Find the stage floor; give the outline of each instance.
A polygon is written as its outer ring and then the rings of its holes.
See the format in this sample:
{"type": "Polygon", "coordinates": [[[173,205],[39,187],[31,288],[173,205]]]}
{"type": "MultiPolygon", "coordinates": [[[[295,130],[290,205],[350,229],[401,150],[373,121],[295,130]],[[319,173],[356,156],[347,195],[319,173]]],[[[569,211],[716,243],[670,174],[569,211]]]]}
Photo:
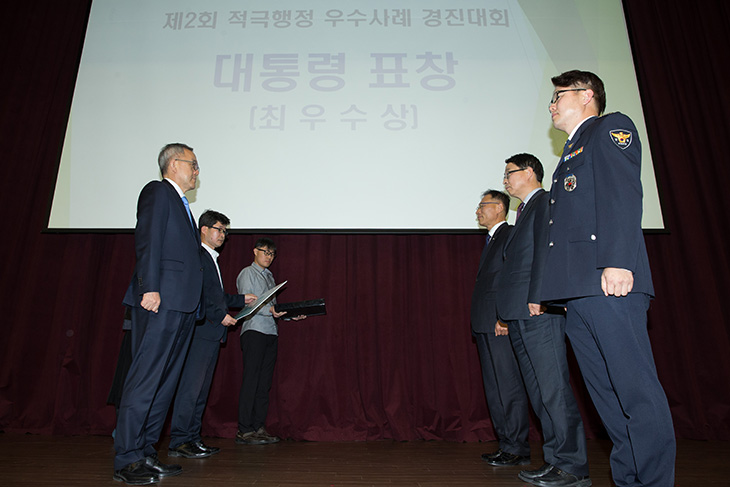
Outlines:
{"type": "MultiPolygon", "coordinates": [[[[495,468],[481,461],[480,454],[496,450],[496,442],[482,443],[454,443],[431,441],[399,442],[389,441],[328,443],[283,441],[277,444],[260,446],[236,446],[232,439],[205,438],[206,443],[223,449],[219,454],[200,460],[166,457],[168,438],[163,438],[159,457],[164,463],[180,463],[184,469],[183,475],[163,479],[159,484],[165,487],[308,486],[398,486],[443,487],[448,486],[510,487],[527,485],[515,477],[521,468],[536,468],[542,465],[540,443],[533,444],[532,466],[495,468]]],[[[52,486],[56,487],[115,486],[123,485],[112,480],[113,441],[111,437],[95,436],[46,436],[0,433],[0,486],[52,486]]],[[[676,470],[676,487],[730,486],[726,463],[730,455],[730,442],[712,442],[679,440],[676,470]]],[[[610,441],[590,440],[588,446],[591,477],[595,487],[612,487],[608,463],[610,441]]]]}

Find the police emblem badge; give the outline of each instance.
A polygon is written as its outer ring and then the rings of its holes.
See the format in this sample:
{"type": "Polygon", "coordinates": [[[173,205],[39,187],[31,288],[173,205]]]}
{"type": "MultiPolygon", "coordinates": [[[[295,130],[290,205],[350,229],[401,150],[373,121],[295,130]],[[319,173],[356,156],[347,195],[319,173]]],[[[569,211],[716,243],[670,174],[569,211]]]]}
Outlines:
{"type": "Polygon", "coordinates": [[[627,148],[631,145],[632,139],[632,134],[630,131],[622,129],[616,129],[609,132],[611,139],[617,147],[623,150],[627,148]]]}
{"type": "Polygon", "coordinates": [[[574,174],[570,174],[564,178],[564,189],[569,192],[571,192],[575,190],[577,186],[577,179],[575,175],[574,174]]]}

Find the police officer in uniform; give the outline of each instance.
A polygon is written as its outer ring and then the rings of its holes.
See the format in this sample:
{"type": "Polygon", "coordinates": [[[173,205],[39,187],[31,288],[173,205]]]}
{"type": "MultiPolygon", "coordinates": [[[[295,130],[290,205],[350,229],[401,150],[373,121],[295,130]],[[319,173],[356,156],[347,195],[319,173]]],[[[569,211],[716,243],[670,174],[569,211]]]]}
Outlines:
{"type": "Polygon", "coordinates": [[[548,247],[542,290],[542,301],[564,304],[567,308],[566,329],[590,395],[613,443],[610,460],[614,482],[618,486],[645,486],[668,487],[674,485],[675,441],[672,420],[666,397],[657,375],[647,330],[647,310],[654,291],[641,227],[642,211],[642,188],[640,179],[641,147],[633,121],[621,113],[604,114],[606,97],[602,81],[593,72],[569,71],[553,78],[554,91],[549,108],[554,127],[570,135],[552,179],[548,247]]]}

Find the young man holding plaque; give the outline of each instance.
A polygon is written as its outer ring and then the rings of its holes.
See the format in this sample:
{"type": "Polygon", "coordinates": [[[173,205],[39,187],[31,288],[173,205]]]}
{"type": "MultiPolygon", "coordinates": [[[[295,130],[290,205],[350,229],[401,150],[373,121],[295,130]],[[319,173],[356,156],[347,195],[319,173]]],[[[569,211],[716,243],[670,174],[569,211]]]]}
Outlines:
{"type": "MultiPolygon", "coordinates": [[[[287,312],[275,312],[276,297],[274,297],[253,315],[243,320],[240,338],[243,363],[243,375],[239,398],[238,431],[235,438],[236,444],[251,445],[271,444],[281,440],[277,437],[269,434],[264,427],[268,411],[269,397],[277,355],[278,341],[278,328],[276,320],[287,312]]],[[[267,291],[275,286],[275,280],[269,268],[276,255],[276,245],[270,238],[261,238],[256,241],[253,251],[254,259],[252,264],[241,271],[237,279],[238,293],[250,293],[261,297],[267,291]]],[[[295,320],[303,319],[305,316],[296,316],[295,320]]]]}

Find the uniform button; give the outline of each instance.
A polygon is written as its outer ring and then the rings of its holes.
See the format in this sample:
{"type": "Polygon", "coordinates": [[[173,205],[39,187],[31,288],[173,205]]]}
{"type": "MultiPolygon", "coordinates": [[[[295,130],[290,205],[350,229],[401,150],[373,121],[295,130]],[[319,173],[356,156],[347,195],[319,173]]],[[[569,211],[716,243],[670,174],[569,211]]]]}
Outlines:
{"type": "Polygon", "coordinates": [[[554,178],[553,183],[557,183],[557,181],[559,180],[555,179],[554,178]]]}
{"type": "Polygon", "coordinates": [[[550,242],[549,245],[549,247],[553,247],[554,246],[554,242],[550,242]]]}
{"type": "Polygon", "coordinates": [[[591,240],[596,240],[596,236],[594,235],[592,235],[590,236],[591,240]]]}
{"type": "Polygon", "coordinates": [[[552,225],[553,224],[553,220],[551,218],[549,221],[549,225],[552,225]]]}
{"type": "Polygon", "coordinates": [[[550,204],[554,204],[555,202],[554,198],[553,200],[552,198],[550,201],[550,204]]]}

